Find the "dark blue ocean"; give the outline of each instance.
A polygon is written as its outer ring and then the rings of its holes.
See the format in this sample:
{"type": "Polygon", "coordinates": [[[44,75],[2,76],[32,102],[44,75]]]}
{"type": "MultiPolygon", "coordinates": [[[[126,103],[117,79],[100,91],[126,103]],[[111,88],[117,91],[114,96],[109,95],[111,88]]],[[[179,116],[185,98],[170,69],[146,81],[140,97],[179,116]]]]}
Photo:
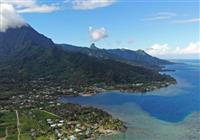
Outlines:
{"type": "Polygon", "coordinates": [[[120,93],[118,92],[104,93],[93,96],[85,97],[61,97],[60,101],[65,103],[69,102],[83,104],[83,105],[104,106],[121,106],[128,103],[133,103],[140,107],[143,111],[147,113],[151,116],[163,121],[170,122],[179,122],[181,121],[190,114],[194,112],[200,112],[200,61],[198,60],[172,60],[178,63],[176,64],[166,66],[167,69],[176,70],[174,71],[169,71],[164,73],[170,74],[179,82],[175,85],[171,86],[151,92],[146,93],[144,96],[139,93],[120,93]]]}

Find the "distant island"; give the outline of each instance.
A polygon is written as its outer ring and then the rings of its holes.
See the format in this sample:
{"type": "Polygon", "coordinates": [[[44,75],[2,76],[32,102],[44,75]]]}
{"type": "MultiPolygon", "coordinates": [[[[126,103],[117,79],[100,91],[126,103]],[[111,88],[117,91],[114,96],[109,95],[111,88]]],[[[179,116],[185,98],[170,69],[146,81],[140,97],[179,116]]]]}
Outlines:
{"type": "Polygon", "coordinates": [[[61,96],[90,96],[102,92],[115,90],[126,92],[148,92],[159,88],[166,87],[172,84],[176,84],[176,80],[171,76],[159,73],[165,64],[172,64],[171,62],[153,57],[142,50],[135,51],[124,49],[114,49],[112,50],[100,49],[93,44],[89,48],[63,44],[55,44],[52,40],[37,32],[31,26],[27,25],[19,28],[11,28],[4,32],[0,32],[0,111],[0,137],[8,137],[7,134],[14,139],[19,139],[39,138],[43,139],[58,138],[71,138],[78,139],[93,138],[103,134],[107,134],[120,131],[125,131],[126,128],[123,122],[113,117],[104,111],[95,108],[82,106],[74,104],[61,104],[56,100],[61,96]]]}

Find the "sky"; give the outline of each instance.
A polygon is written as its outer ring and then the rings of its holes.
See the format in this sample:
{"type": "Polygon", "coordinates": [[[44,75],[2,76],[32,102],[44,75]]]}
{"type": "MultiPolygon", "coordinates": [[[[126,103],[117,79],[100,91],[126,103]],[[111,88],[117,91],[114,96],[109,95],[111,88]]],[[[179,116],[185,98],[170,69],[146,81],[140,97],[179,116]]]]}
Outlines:
{"type": "Polygon", "coordinates": [[[199,13],[200,7],[200,0],[0,0],[0,21],[1,26],[0,31],[5,31],[9,28],[17,28],[27,24],[31,25],[34,29],[52,39],[56,43],[60,43],[71,44],[79,46],[89,47],[94,41],[97,47],[109,49],[114,48],[125,48],[133,50],[142,49],[151,55],[163,58],[183,58],[200,59],[200,17],[199,13]]]}

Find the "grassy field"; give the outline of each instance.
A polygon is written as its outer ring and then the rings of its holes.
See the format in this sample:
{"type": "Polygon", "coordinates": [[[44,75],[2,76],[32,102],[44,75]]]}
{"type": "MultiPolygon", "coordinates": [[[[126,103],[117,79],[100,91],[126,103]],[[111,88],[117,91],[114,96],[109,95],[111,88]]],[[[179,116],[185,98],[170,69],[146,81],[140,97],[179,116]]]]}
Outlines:
{"type": "Polygon", "coordinates": [[[4,112],[0,112],[0,138],[5,137],[7,137],[7,140],[12,140],[16,138],[17,134],[16,118],[16,116],[15,112],[5,111],[4,112]]]}
{"type": "Polygon", "coordinates": [[[44,140],[48,138],[45,138],[50,136],[52,131],[48,124],[47,124],[46,120],[49,119],[56,119],[60,118],[56,116],[46,112],[39,110],[26,110],[24,111],[20,111],[19,113],[20,123],[21,133],[26,135],[21,135],[22,139],[27,140],[30,138],[31,134],[31,130],[37,130],[37,133],[35,134],[37,138],[35,139],[40,139],[44,140]],[[38,131],[39,129],[39,133],[38,131]]]}
{"type": "MultiPolygon", "coordinates": [[[[37,133],[35,133],[35,139],[38,140],[48,140],[51,135],[52,130],[49,127],[46,121],[46,119],[58,119],[59,117],[50,113],[43,111],[35,109],[35,110],[23,110],[18,111],[19,115],[20,140],[32,140],[32,136],[31,136],[33,131],[37,130],[37,133]],[[38,132],[39,129],[39,134],[38,132]]],[[[9,140],[18,140],[17,120],[15,111],[6,111],[4,112],[0,112],[0,140],[2,139],[9,140]]]]}

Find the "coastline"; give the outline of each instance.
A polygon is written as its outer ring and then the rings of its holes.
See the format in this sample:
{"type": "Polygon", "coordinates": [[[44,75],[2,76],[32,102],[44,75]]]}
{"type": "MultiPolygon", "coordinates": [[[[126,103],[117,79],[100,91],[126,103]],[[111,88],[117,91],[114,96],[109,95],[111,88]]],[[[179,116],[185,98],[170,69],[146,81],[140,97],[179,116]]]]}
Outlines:
{"type": "MultiPolygon", "coordinates": [[[[51,105],[49,106],[55,105],[56,107],[59,103],[57,99],[62,96],[73,96],[71,97],[78,96],[91,96],[99,94],[108,94],[105,92],[119,92],[122,90],[104,90],[104,92],[95,92],[95,94],[85,94],[81,95],[75,94],[68,95],[60,94],[41,94],[36,92],[36,94],[21,95],[13,97],[11,102],[13,103],[11,105],[15,107],[20,107],[20,102],[23,102],[24,104],[23,108],[21,108],[21,110],[31,108],[39,108],[40,106],[51,105]],[[44,102],[46,103],[40,104],[40,97],[44,102]],[[31,102],[32,106],[25,106],[30,104],[31,102]],[[35,103],[33,102],[36,101],[35,103]]],[[[146,117],[137,123],[136,121],[135,119],[134,122],[134,126],[137,126],[137,124],[140,126],[142,125],[143,127],[143,124],[139,124],[139,122],[143,123],[148,123],[145,119],[149,120],[151,123],[151,119],[154,118],[153,124],[160,126],[160,125],[164,128],[160,129],[162,130],[161,136],[162,134],[167,135],[164,131],[166,131],[165,126],[161,125],[163,124],[168,125],[166,126],[170,125],[169,129],[167,126],[167,130],[175,130],[174,126],[178,127],[178,129],[180,132],[178,130],[177,134],[178,135],[179,133],[182,137],[181,129],[182,130],[183,128],[185,133],[185,127],[186,127],[192,122],[189,122],[187,118],[191,118],[190,115],[192,116],[194,116],[190,114],[184,118],[184,120],[177,123],[170,123],[163,121],[151,116],[150,117],[149,119],[147,118],[146,117]],[[186,121],[188,122],[187,126],[184,126],[181,124],[185,122],[186,121]],[[180,123],[181,127],[178,126],[180,123]]],[[[154,89],[153,92],[136,92],[136,91],[131,93],[127,92],[123,93],[124,94],[143,95],[151,95],[155,93],[159,92],[161,89],[160,95],[164,94],[163,93],[162,91],[165,91],[172,86],[176,84],[170,84],[165,87],[162,87],[154,89]]],[[[107,112],[112,115],[113,118],[118,118],[123,121],[125,123],[124,124],[129,128],[121,135],[129,134],[130,130],[128,129],[132,129],[127,123],[127,121],[124,121],[123,117],[127,118],[129,115],[129,118],[131,114],[128,112],[127,112],[123,115],[130,114],[122,117],[116,116],[112,112],[112,108],[111,111],[107,110],[101,109],[107,112]]],[[[180,80],[181,80],[179,75],[174,77],[177,79],[178,86],[176,86],[174,87],[179,89],[182,87],[186,87],[186,85],[183,86],[180,80]]],[[[106,136],[110,136],[118,135],[122,134],[120,132],[122,131],[111,131],[108,133],[104,135],[106,136]]],[[[134,112],[133,116],[131,116],[137,119],[139,117],[140,119],[140,116],[138,116],[138,112],[134,112]]],[[[118,107],[117,105],[116,108],[119,113],[119,108],[121,105],[120,103],[118,107]]],[[[122,111],[125,109],[125,111],[127,107],[122,105],[123,110],[122,111]]],[[[173,87],[171,91],[176,92],[177,92],[177,90],[173,91],[174,89],[173,87]]],[[[174,131],[173,133],[172,131],[172,136],[175,135],[174,131]]],[[[137,135],[135,137],[139,134],[135,133],[133,134],[137,135]]],[[[139,131],[140,134],[140,132],[137,128],[136,131],[139,131]]],[[[151,136],[149,132],[147,132],[150,136],[151,136]]],[[[142,134],[139,136],[143,137],[142,134]]],[[[151,132],[151,129],[148,130],[151,132]]],[[[162,139],[165,140],[165,137],[162,139]]],[[[152,131],[156,134],[156,132],[152,131]]],[[[156,140],[158,139],[154,139],[152,140],[156,140]]],[[[111,106],[110,106],[111,108],[113,107],[111,106]]],[[[195,118],[195,117],[196,116],[192,117],[195,118]]],[[[194,131],[192,130],[191,130],[192,132],[194,131]]]]}
{"type": "Polygon", "coordinates": [[[175,79],[174,81],[168,82],[152,83],[148,84],[138,83],[138,86],[137,84],[127,85],[118,85],[114,87],[103,88],[91,87],[90,92],[82,93],[82,92],[76,96],[93,96],[97,94],[107,93],[112,92],[121,92],[130,94],[139,95],[151,95],[147,93],[158,90],[172,86],[177,84],[177,82],[175,79]],[[99,90],[94,90],[96,89],[101,89],[99,90]]]}
{"type": "MultiPolygon", "coordinates": [[[[58,102],[58,98],[62,97],[63,96],[70,96],[74,97],[77,96],[81,96],[85,97],[92,96],[99,94],[103,94],[109,92],[121,92],[140,95],[148,94],[148,92],[168,87],[168,86],[173,85],[177,83],[175,79],[169,76],[169,79],[161,82],[138,83],[122,85],[109,86],[105,86],[102,88],[95,86],[86,87],[85,92],[79,92],[73,89],[74,88],[64,90],[68,92],[51,94],[50,92],[43,90],[39,92],[35,91],[34,92],[30,92],[30,94],[26,95],[23,94],[18,96],[12,96],[12,97],[8,104],[4,107],[0,107],[3,109],[13,110],[14,109],[19,109],[22,111],[28,109],[37,109],[42,110],[47,106],[52,106],[52,107],[56,106],[60,107],[60,102],[58,102]]],[[[121,133],[125,133],[127,129],[127,127],[123,121],[119,120],[122,124],[120,125],[124,128],[120,130],[110,129],[100,129],[96,132],[94,132],[94,135],[100,136],[104,136],[117,135],[121,133]]],[[[114,118],[116,117],[111,115],[111,120],[116,119],[114,118]]],[[[104,109],[98,109],[100,110],[106,113],[108,112],[103,110],[104,109]]],[[[95,136],[90,137],[93,138],[97,136],[95,136]]],[[[101,116],[100,114],[97,118],[101,116]]],[[[112,125],[114,126],[114,122],[112,125]]],[[[55,111],[54,114],[56,114],[55,111]]]]}
{"type": "MultiPolygon", "coordinates": [[[[9,102],[12,102],[11,106],[6,106],[6,109],[11,110],[15,109],[18,110],[18,109],[22,111],[28,109],[35,109],[44,110],[45,108],[45,106],[58,107],[61,105],[59,101],[58,103],[58,98],[59,98],[64,95],[57,94],[51,95],[42,94],[44,95],[36,94],[31,94],[31,96],[25,95],[14,96],[10,99],[14,100],[9,102]],[[21,101],[23,101],[23,105],[22,103],[21,101]],[[43,100],[40,100],[41,99],[43,100]]],[[[127,129],[127,127],[124,122],[121,121],[123,126],[123,129],[119,130],[111,129],[100,129],[96,132],[94,134],[99,136],[119,135],[117,134],[124,133],[125,133],[127,129]],[[97,133],[98,131],[99,133],[97,133]],[[100,135],[98,134],[100,133],[100,135]]],[[[117,91],[119,92],[123,90],[104,90],[104,92],[95,92],[95,94],[89,94],[77,95],[80,96],[85,96],[85,97],[103,93],[108,92],[114,91],[117,92],[117,91]]],[[[143,84],[142,84],[136,86],[139,87],[141,86],[142,88],[143,84]]],[[[116,117],[111,115],[111,118],[113,119],[116,117]]],[[[108,112],[101,109],[99,109],[106,113],[108,112]]],[[[74,95],[68,95],[66,96],[70,96],[74,97],[74,95]]],[[[153,88],[153,90],[157,89],[158,88],[153,88]]],[[[171,84],[165,84],[168,86],[171,84]]],[[[144,92],[140,94],[143,94],[147,92],[144,92]]],[[[54,114],[56,114],[55,111],[54,114]]],[[[114,124],[115,123],[111,124],[114,125],[114,124]]],[[[90,137],[93,138],[93,137],[94,136],[90,137]]],[[[135,92],[136,94],[136,91],[135,92]]]]}

